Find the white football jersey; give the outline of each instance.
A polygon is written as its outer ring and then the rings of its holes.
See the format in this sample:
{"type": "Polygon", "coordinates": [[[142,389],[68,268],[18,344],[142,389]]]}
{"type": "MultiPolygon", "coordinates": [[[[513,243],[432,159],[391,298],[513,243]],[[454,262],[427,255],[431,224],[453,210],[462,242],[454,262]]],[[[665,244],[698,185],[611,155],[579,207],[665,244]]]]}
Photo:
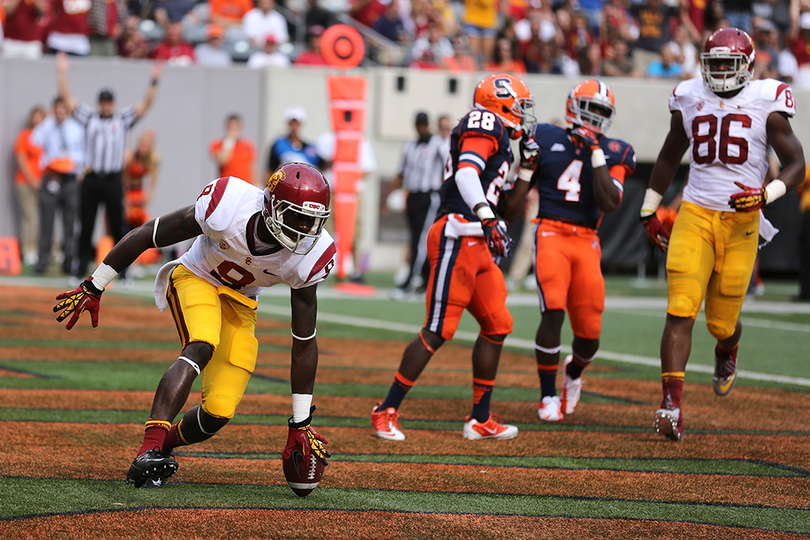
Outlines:
{"type": "MultiPolygon", "coordinates": [[[[194,242],[190,250],[164,268],[173,267],[179,262],[196,275],[215,286],[226,286],[253,300],[257,299],[263,288],[283,283],[294,289],[304,288],[325,280],[335,263],[336,248],[332,237],[324,230],[311,251],[305,255],[298,255],[285,248],[267,255],[257,254],[256,229],[263,205],[263,191],[248,183],[232,177],[224,177],[213,181],[204,188],[195,205],[195,217],[203,232],[194,242]]],[[[160,305],[161,290],[165,299],[165,287],[159,281],[168,277],[168,270],[160,270],[156,284],[156,298],[160,305]]]]}
{"type": "Polygon", "coordinates": [[[690,141],[690,164],[688,181],[683,194],[684,199],[705,208],[723,211],[730,211],[728,204],[731,195],[740,191],[734,181],[756,188],[763,184],[768,170],[768,145],[766,129],[767,118],[773,112],[783,112],[792,117],[797,112],[792,91],[788,85],[773,79],[756,80],[749,83],[733,98],[722,98],[705,88],[700,77],[678,83],[669,100],[670,110],[682,112],[684,130],[690,141]]]}

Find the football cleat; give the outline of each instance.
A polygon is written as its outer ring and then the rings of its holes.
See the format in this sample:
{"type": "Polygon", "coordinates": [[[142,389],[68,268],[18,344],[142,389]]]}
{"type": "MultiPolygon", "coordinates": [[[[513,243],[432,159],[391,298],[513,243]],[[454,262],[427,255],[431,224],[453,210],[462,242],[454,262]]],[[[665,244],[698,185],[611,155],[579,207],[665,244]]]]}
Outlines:
{"type": "Polygon", "coordinates": [[[564,420],[564,415],[561,406],[561,401],[559,396],[545,396],[542,401],[538,406],[538,415],[541,420],[552,422],[558,422],[564,420]]]}
{"type": "Polygon", "coordinates": [[[174,475],[178,468],[178,462],[173,458],[169,452],[165,452],[156,447],[139,455],[132,463],[127,474],[127,483],[133,484],[137,488],[144,487],[148,481],[153,480],[160,479],[164,481],[174,475]]]}
{"type": "Polygon", "coordinates": [[[738,347],[736,347],[728,354],[718,354],[719,350],[719,345],[715,350],[715,369],[713,375],[713,388],[716,395],[721,396],[725,396],[729,394],[733,388],[736,381],[737,373],[736,359],[738,347]]]}
{"type": "Polygon", "coordinates": [[[377,437],[388,440],[401,441],[405,440],[405,436],[401,429],[398,419],[399,413],[392,407],[382,410],[378,410],[379,403],[372,409],[371,418],[371,422],[377,437]]]}
{"type": "Polygon", "coordinates": [[[682,420],[679,408],[673,409],[667,409],[663,408],[656,411],[653,422],[653,427],[656,432],[674,441],[682,441],[684,434],[682,424],[682,420]]]}
{"type": "Polygon", "coordinates": [[[573,360],[573,356],[569,355],[564,359],[563,380],[560,399],[561,403],[561,409],[564,414],[573,414],[579,401],[583,384],[583,377],[581,376],[576,379],[571,379],[567,373],[567,367],[573,360]]]}
{"type": "Polygon", "coordinates": [[[515,438],[518,434],[518,428],[515,426],[504,424],[502,419],[498,415],[490,414],[488,420],[483,423],[479,422],[471,417],[466,417],[466,422],[463,428],[463,438],[470,440],[494,439],[506,440],[515,438]]]}

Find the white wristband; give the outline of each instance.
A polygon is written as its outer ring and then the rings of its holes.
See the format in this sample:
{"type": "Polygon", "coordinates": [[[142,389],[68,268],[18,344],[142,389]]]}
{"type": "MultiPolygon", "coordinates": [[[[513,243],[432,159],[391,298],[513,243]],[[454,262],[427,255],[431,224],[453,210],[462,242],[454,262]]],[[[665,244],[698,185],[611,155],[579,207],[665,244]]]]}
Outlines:
{"type": "Polygon", "coordinates": [[[518,179],[524,181],[530,181],[532,176],[533,176],[534,170],[533,170],[529,168],[521,168],[518,173],[518,179]]]}
{"type": "Polygon", "coordinates": [[[293,393],[292,395],[293,423],[299,423],[306,419],[310,414],[311,403],[313,398],[313,394],[303,394],[293,393]]]}
{"type": "Polygon", "coordinates": [[[652,188],[647,188],[640,212],[641,217],[646,217],[655,213],[663,198],[664,197],[652,188]]]}
{"type": "Polygon", "coordinates": [[[787,186],[782,180],[778,179],[774,179],[764,188],[767,193],[767,199],[766,204],[769,204],[775,200],[786,194],[787,190],[787,186]]]}
{"type": "Polygon", "coordinates": [[[488,204],[483,206],[482,206],[476,210],[476,214],[479,218],[482,221],[486,219],[494,219],[495,217],[494,213],[488,204]]]}
{"type": "Polygon", "coordinates": [[[602,166],[606,165],[606,160],[604,152],[601,148],[596,148],[591,151],[591,163],[593,168],[595,169],[602,166]]]}
{"type": "Polygon", "coordinates": [[[106,287],[118,274],[112,267],[102,262],[92,274],[92,282],[94,286],[103,291],[106,287]]]}

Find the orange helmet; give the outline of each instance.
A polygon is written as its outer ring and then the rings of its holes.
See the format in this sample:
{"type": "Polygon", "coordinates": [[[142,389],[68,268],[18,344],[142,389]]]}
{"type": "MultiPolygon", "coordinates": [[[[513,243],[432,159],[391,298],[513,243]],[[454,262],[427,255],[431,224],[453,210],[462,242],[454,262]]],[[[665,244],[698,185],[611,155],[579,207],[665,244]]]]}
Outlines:
{"type": "Polygon", "coordinates": [[[572,124],[586,127],[601,135],[605,134],[611,123],[615,112],[615,103],[613,91],[603,82],[596,80],[586,80],[574,87],[568,96],[566,108],[566,120],[572,124]]]}
{"type": "Polygon", "coordinates": [[[511,138],[516,139],[521,137],[524,127],[528,129],[537,121],[534,115],[534,99],[526,84],[519,78],[511,74],[501,73],[491,75],[483,79],[476,87],[473,98],[473,103],[476,108],[490,111],[497,115],[512,131],[511,138]]]}

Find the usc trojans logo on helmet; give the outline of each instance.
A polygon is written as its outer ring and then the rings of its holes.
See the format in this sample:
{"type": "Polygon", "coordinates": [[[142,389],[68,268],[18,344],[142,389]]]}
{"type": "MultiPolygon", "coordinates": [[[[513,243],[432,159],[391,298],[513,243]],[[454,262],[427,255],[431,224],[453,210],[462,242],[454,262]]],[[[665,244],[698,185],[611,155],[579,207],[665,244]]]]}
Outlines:
{"type": "Polygon", "coordinates": [[[473,98],[474,107],[487,110],[495,114],[512,130],[511,138],[516,139],[521,137],[524,127],[528,130],[536,121],[534,114],[534,99],[526,84],[519,78],[511,74],[500,73],[491,75],[482,80],[476,87],[473,98]]]}
{"type": "Polygon", "coordinates": [[[569,94],[566,106],[566,120],[572,124],[589,128],[597,134],[604,135],[611,124],[615,111],[615,101],[613,91],[604,83],[597,80],[586,80],[574,87],[569,94]]]}
{"type": "Polygon", "coordinates": [[[707,38],[700,56],[700,68],[705,87],[712,92],[717,93],[729,92],[743,88],[753,77],[756,52],[752,39],[745,31],[735,28],[723,28],[715,32],[707,38]]]}
{"type": "Polygon", "coordinates": [[[294,162],[283,165],[271,176],[264,191],[263,217],[270,232],[281,245],[296,254],[303,255],[312,250],[321,234],[325,221],[330,215],[329,209],[331,194],[330,187],[321,173],[314,167],[307,164],[294,162]]]}

